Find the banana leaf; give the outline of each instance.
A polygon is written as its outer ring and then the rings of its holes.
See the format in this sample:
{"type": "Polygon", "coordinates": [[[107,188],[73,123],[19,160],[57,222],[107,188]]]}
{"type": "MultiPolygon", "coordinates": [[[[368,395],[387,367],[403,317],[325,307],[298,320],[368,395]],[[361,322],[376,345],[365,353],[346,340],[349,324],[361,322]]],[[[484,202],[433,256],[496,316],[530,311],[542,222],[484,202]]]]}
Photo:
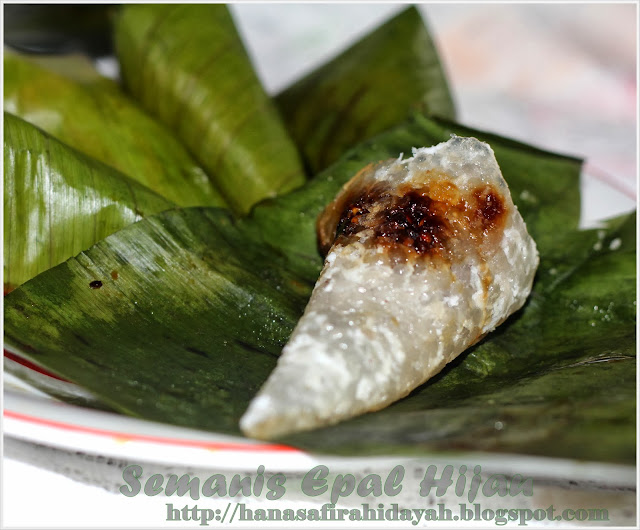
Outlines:
{"type": "Polygon", "coordinates": [[[456,118],[454,106],[436,48],[416,7],[409,7],[329,62],[305,76],[276,97],[276,102],[294,139],[314,174],[334,162],[348,149],[406,119],[413,110],[452,119],[456,118]]]}
{"type": "Polygon", "coordinates": [[[146,109],[172,129],[212,177],[226,200],[234,210],[244,213],[258,200],[291,190],[304,183],[304,170],[295,146],[288,134],[274,104],[264,91],[255,73],[226,6],[222,5],[148,5],[125,5],[116,20],[115,41],[123,78],[127,87],[146,109]]]}
{"type": "Polygon", "coordinates": [[[420,454],[425,451],[492,451],[636,464],[636,309],[635,302],[636,216],[632,214],[612,220],[599,230],[574,231],[559,239],[553,252],[543,255],[532,295],[525,308],[408,397],[384,410],[325,429],[289,437],[286,442],[308,449],[341,454],[420,454]]]}
{"type": "MultiPolygon", "coordinates": [[[[5,339],[8,346],[50,370],[85,387],[108,406],[134,416],[225,433],[239,434],[238,419],[273,367],[310,294],[320,257],[311,258],[315,242],[311,204],[321,207],[360,163],[389,157],[458,127],[418,117],[354,150],[299,191],[257,207],[254,216],[239,220],[220,209],[194,208],[165,211],[120,230],[74,258],[34,278],[5,297],[5,339]],[[280,217],[283,225],[273,228],[270,223],[280,217]],[[277,244],[277,239],[295,244],[277,244]]],[[[542,261],[531,299],[526,307],[433,379],[393,406],[331,427],[284,438],[285,442],[319,452],[359,455],[370,454],[424,455],[434,451],[481,450],[627,463],[635,460],[635,293],[635,215],[620,218],[595,231],[576,231],[579,162],[495,137],[493,144],[524,216],[538,236],[547,228],[540,251],[542,261]]]]}
{"type": "Polygon", "coordinates": [[[4,117],[4,272],[5,291],[9,291],[38,274],[62,262],[123,227],[139,220],[144,216],[174,207],[173,203],[115,170],[67,146],[31,124],[5,112],[4,117]]]}
{"type": "Polygon", "coordinates": [[[311,287],[283,268],[283,258],[252,240],[252,236],[239,230],[226,210],[189,208],[169,211],[130,226],[101,241],[91,249],[37,277],[5,297],[5,342],[63,377],[84,386],[103,403],[129,414],[224,432],[238,432],[236,421],[270,370],[303,309],[311,287]],[[53,311],[56,303],[65,307],[43,327],[39,338],[23,327],[53,311]],[[54,291],[37,294],[29,288],[50,283],[54,291]],[[30,306],[36,296],[44,305],[30,306]]]}
{"type": "Polygon", "coordinates": [[[465,127],[446,120],[426,117],[420,114],[413,114],[410,119],[347,152],[340,161],[321,173],[303,188],[286,195],[261,202],[251,213],[249,222],[257,224],[263,236],[268,243],[292,258],[291,267],[307,277],[316,277],[323,265],[318,253],[315,232],[315,220],[322,210],[336,195],[341,186],[369,162],[395,158],[400,154],[410,156],[412,147],[427,146],[446,141],[454,134],[462,136],[473,136],[490,144],[494,150],[503,174],[509,185],[513,199],[527,223],[528,231],[534,238],[540,251],[545,253],[555,249],[555,241],[563,232],[577,230],[580,213],[579,177],[581,160],[545,151],[501,136],[465,127]]]}
{"type": "Polygon", "coordinates": [[[76,58],[64,59],[34,59],[7,52],[4,58],[4,105],[6,110],[34,124],[71,146],[111,166],[181,206],[222,206],[226,204],[203,170],[180,143],[168,130],[145,113],[119,89],[116,83],[99,75],[88,61],[76,58]]]}

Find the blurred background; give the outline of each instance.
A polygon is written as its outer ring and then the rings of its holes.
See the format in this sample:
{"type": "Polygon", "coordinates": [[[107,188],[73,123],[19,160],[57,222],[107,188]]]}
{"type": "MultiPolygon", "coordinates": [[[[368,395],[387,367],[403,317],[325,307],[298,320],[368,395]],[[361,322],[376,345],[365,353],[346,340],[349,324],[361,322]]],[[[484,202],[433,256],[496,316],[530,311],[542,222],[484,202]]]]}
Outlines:
{"type": "MultiPolygon", "coordinates": [[[[583,187],[583,225],[592,225],[594,220],[610,214],[630,210],[636,205],[637,184],[637,5],[632,3],[530,4],[526,3],[468,4],[419,4],[422,14],[438,46],[458,110],[458,121],[466,125],[508,136],[550,150],[586,159],[583,187]]],[[[233,4],[232,11],[267,91],[276,92],[337,53],[404,7],[399,4],[265,4],[233,4]]]]}
{"type": "MultiPolygon", "coordinates": [[[[552,150],[587,158],[589,168],[631,197],[636,194],[637,52],[637,6],[633,4],[485,4],[420,4],[420,10],[436,41],[458,108],[458,121],[470,126],[489,130],[552,150]]],[[[232,9],[267,90],[277,92],[318,64],[324,61],[405,6],[394,4],[235,4],[232,9]]]]}
{"type": "MultiPolygon", "coordinates": [[[[418,4],[437,44],[458,109],[458,122],[507,136],[544,148],[585,159],[583,226],[591,225],[594,219],[633,208],[637,191],[637,3],[473,3],[461,4],[454,3],[418,4]]],[[[274,94],[335,55],[405,7],[403,3],[368,3],[235,3],[230,7],[256,68],[267,90],[274,94]]],[[[4,4],[4,42],[24,50],[61,52],[88,51],[98,59],[99,69],[108,76],[118,76],[117,62],[109,56],[112,46],[108,23],[117,5],[44,5],[4,4]]]]}

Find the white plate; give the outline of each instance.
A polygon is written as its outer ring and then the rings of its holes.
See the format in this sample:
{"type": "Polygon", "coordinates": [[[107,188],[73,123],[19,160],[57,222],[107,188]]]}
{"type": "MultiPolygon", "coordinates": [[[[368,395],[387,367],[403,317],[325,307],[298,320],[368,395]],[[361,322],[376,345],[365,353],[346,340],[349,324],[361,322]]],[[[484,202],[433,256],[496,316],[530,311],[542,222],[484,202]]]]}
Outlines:
{"type": "MultiPolygon", "coordinates": [[[[20,372],[20,378],[4,372],[4,432],[7,436],[64,449],[131,460],[232,470],[253,470],[267,460],[274,469],[291,472],[307,471],[319,462],[332,465],[334,469],[355,469],[401,462],[398,457],[343,458],[312,455],[292,447],[153,422],[62,402],[36,389],[29,381],[56,394],[72,397],[77,402],[91,402],[92,396],[76,385],[66,382],[23,360],[18,363],[19,352],[9,352],[10,357],[4,356],[5,368],[20,372]]],[[[454,462],[471,462],[502,473],[517,472],[553,479],[595,480],[603,484],[628,486],[635,483],[635,467],[580,462],[568,460],[487,453],[467,453],[456,455],[425,454],[431,461],[454,462]]],[[[586,172],[582,177],[583,213],[581,224],[588,226],[596,225],[599,219],[627,211],[636,205],[633,200],[598,176],[586,172]]],[[[404,462],[415,462],[416,458],[404,458],[404,462]]]]}
{"type": "MultiPolygon", "coordinates": [[[[597,483],[601,487],[630,487],[636,484],[636,467],[510,454],[470,452],[450,453],[426,453],[421,458],[392,456],[360,457],[337,457],[307,453],[290,446],[258,442],[253,440],[144,420],[74,405],[56,400],[32,388],[5,372],[4,435],[17,439],[46,446],[135,462],[147,462],[196,468],[252,472],[268,461],[269,469],[287,473],[305,473],[318,464],[328,465],[334,472],[347,471],[354,473],[367,469],[388,470],[399,464],[409,468],[424,466],[425,462],[437,465],[481,465],[484,472],[522,475],[558,481],[573,481],[597,483]]],[[[49,377],[39,373],[37,377],[49,377]]],[[[5,357],[5,362],[14,363],[5,357]]]]}

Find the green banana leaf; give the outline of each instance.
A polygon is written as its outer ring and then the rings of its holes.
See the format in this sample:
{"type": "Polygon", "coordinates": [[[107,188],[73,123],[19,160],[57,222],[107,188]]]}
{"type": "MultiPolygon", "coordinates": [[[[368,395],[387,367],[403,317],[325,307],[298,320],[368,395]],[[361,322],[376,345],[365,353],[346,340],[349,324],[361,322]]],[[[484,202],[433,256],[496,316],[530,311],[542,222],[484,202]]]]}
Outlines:
{"type": "Polygon", "coordinates": [[[406,119],[412,110],[451,119],[455,118],[454,106],[436,48],[416,7],[409,7],[362,39],[328,63],[310,73],[278,95],[276,101],[290,132],[314,174],[335,161],[348,149],[406,119]]]}
{"type": "MultiPolygon", "coordinates": [[[[320,208],[358,166],[401,152],[459,127],[418,117],[360,146],[299,191],[258,206],[252,217],[238,220],[223,210],[204,208],[177,209],[153,215],[110,236],[79,255],[33,279],[5,297],[5,344],[46,368],[87,388],[109,407],[134,416],[219,432],[238,434],[238,419],[273,367],[310,294],[320,260],[312,228],[315,219],[308,207],[320,208]]],[[[347,454],[400,454],[423,455],[433,451],[482,450],[630,463],[635,459],[635,305],[635,215],[622,218],[598,230],[576,231],[579,162],[495,137],[492,144],[524,216],[537,237],[550,230],[541,240],[541,265],[529,304],[501,327],[463,355],[438,376],[386,410],[352,419],[336,426],[287,437],[285,441],[314,451],[347,454]]]]}
{"type": "Polygon", "coordinates": [[[238,432],[237,420],[272,368],[279,353],[301,313],[311,287],[287,271],[282,258],[238,229],[230,213],[223,210],[192,208],[168,211],[131,225],[77,256],[37,277],[5,297],[5,343],[65,378],[84,386],[106,405],[133,415],[224,432],[238,432]],[[30,324],[48,314],[54,319],[42,324],[38,338],[31,333],[30,324]],[[48,293],[39,290],[47,283],[54,289],[48,293]],[[30,306],[37,297],[43,305],[30,306]],[[54,315],[56,303],[64,307],[54,315]],[[100,289],[91,287],[101,281],[100,289]]]}
{"type": "Polygon", "coordinates": [[[225,206],[225,202],[202,168],[198,166],[186,149],[168,130],[145,113],[129,98],[121,92],[116,83],[100,76],[86,59],[36,59],[5,52],[4,63],[4,105],[6,110],[36,125],[67,144],[111,166],[181,206],[225,206]],[[55,68],[58,73],[45,67],[55,68]]]}
{"type": "Polygon", "coordinates": [[[244,213],[258,200],[291,190],[304,183],[304,171],[295,146],[288,134],[274,104],[264,91],[254,71],[226,6],[218,4],[180,5],[147,5],[124,5],[116,20],[115,41],[123,78],[127,87],[143,106],[173,130],[212,177],[225,198],[234,210],[244,213]]]}
{"type": "Polygon", "coordinates": [[[579,180],[581,160],[548,152],[493,134],[465,127],[445,120],[413,114],[410,119],[347,152],[338,163],[324,171],[303,188],[286,195],[262,202],[251,213],[249,222],[258,225],[263,236],[269,244],[292,258],[291,267],[308,278],[316,278],[322,265],[317,249],[315,230],[316,218],[328,203],[335,197],[342,185],[368,163],[391,158],[397,158],[400,153],[410,157],[412,147],[427,146],[446,141],[453,135],[472,136],[491,144],[503,174],[509,185],[513,199],[527,223],[528,231],[535,239],[539,249],[543,254],[554,249],[556,240],[564,231],[573,231],[578,227],[580,212],[579,180]]]}
{"type": "Polygon", "coordinates": [[[308,449],[341,454],[420,454],[426,451],[492,451],[634,464],[636,453],[636,418],[635,301],[636,217],[632,214],[613,220],[600,230],[575,231],[558,240],[554,252],[542,256],[533,293],[525,308],[450,365],[435,378],[415,391],[407,398],[383,410],[325,429],[289,437],[286,442],[308,449]]]}
{"type": "Polygon", "coordinates": [[[62,262],[123,227],[139,220],[144,216],[175,207],[173,203],[115,170],[67,146],[31,124],[5,112],[4,117],[4,275],[5,291],[9,291],[38,274],[62,262]]]}

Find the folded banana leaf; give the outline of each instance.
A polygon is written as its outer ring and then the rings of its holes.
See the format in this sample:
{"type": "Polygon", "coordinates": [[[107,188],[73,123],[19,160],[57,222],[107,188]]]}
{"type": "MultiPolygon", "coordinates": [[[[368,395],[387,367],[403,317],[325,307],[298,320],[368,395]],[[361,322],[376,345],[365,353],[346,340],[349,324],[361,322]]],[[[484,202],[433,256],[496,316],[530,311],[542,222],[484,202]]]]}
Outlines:
{"type": "Polygon", "coordinates": [[[125,5],[116,20],[115,42],[123,78],[127,87],[143,106],[173,130],[213,178],[225,198],[234,210],[244,213],[258,200],[291,190],[304,183],[304,172],[295,145],[289,137],[274,104],[264,91],[255,73],[226,6],[218,4],[180,5],[147,5],[125,5]]]}
{"type": "MultiPolygon", "coordinates": [[[[5,344],[50,370],[87,388],[108,406],[134,416],[220,432],[239,434],[237,421],[275,363],[310,294],[320,258],[314,248],[312,203],[321,207],[359,165],[404,152],[457,126],[417,118],[360,146],[295,194],[262,204],[253,217],[237,220],[221,209],[197,208],[172,210],[149,217],[102,240],[92,248],[29,281],[5,297],[5,344]],[[296,240],[291,247],[278,241],[296,240]],[[271,226],[279,218],[282,226],[271,226]]],[[[400,454],[423,455],[433,451],[482,450],[630,463],[635,460],[635,295],[635,216],[627,216],[593,231],[576,231],[579,162],[492,136],[492,144],[527,222],[541,239],[541,265],[530,303],[500,328],[462,356],[444,372],[392,407],[324,429],[288,437],[285,441],[314,451],[347,454],[400,454]]]]}
{"type": "Polygon", "coordinates": [[[322,265],[317,249],[315,230],[316,218],[328,203],[333,200],[341,186],[369,162],[398,157],[401,153],[410,157],[412,147],[433,145],[450,139],[451,135],[472,136],[491,144],[504,176],[509,184],[512,197],[526,222],[529,233],[533,236],[540,251],[544,253],[554,249],[556,240],[564,231],[573,231],[578,227],[580,212],[579,180],[581,160],[552,153],[497,135],[472,129],[442,119],[428,118],[420,114],[413,114],[409,120],[347,152],[340,161],[321,173],[303,188],[286,195],[262,202],[251,211],[249,223],[257,223],[266,242],[292,258],[291,266],[307,277],[316,277],[322,265]]]}
{"type": "Polygon", "coordinates": [[[525,308],[450,365],[434,379],[416,390],[407,398],[381,411],[322,430],[290,436],[285,442],[311,450],[343,454],[422,454],[426,451],[492,451],[635,464],[636,450],[636,308],[635,303],[636,215],[632,214],[612,220],[599,230],[573,231],[558,239],[552,251],[542,255],[534,290],[525,308]]]}
{"type": "Polygon", "coordinates": [[[237,419],[268,374],[302,310],[312,287],[286,271],[284,260],[235,226],[231,214],[225,210],[189,208],[169,211],[127,227],[88,250],[32,280],[5,297],[5,342],[59,375],[89,389],[102,403],[128,414],[223,432],[238,432],[237,419]],[[27,327],[49,313],[53,319],[43,325],[38,338],[27,327]],[[41,292],[44,284],[52,285],[53,291],[41,292]],[[65,307],[54,316],[56,302],[65,307]]]}
{"type": "Polygon", "coordinates": [[[365,140],[406,119],[412,110],[451,119],[455,118],[454,106],[436,48],[416,7],[409,7],[362,39],[328,63],[310,73],[278,95],[276,101],[292,136],[314,174],[336,160],[348,149],[365,140]]]}
{"type": "Polygon", "coordinates": [[[34,124],[71,146],[111,166],[181,206],[225,206],[225,202],[202,168],[198,166],[186,149],[165,127],[151,118],[120,90],[116,83],[99,75],[88,61],[76,58],[64,59],[34,59],[12,53],[4,53],[4,105],[6,110],[34,124]]]}
{"type": "Polygon", "coordinates": [[[67,146],[31,124],[5,112],[4,117],[4,273],[5,291],[11,290],[29,279],[77,254],[110,234],[148,215],[175,207],[173,203],[117,171],[67,146]]]}

